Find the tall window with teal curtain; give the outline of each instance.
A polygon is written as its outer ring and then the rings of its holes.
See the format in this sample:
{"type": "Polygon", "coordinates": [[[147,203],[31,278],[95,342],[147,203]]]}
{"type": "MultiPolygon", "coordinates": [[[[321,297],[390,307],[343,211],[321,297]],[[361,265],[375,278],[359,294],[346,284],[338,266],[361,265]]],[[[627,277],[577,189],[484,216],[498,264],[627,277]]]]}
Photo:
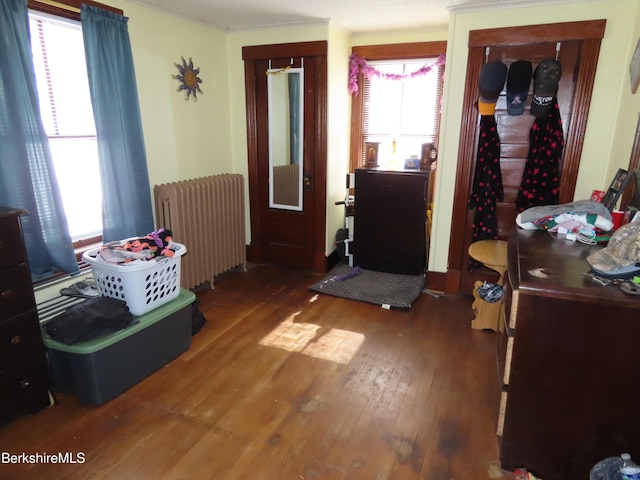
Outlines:
{"type": "Polygon", "coordinates": [[[96,7],[81,5],[81,20],[92,105],[95,119],[103,195],[103,240],[107,242],[146,234],[153,230],[152,207],[146,157],[133,59],[128,30],[128,18],[96,7]]]}
{"type": "Polygon", "coordinates": [[[53,165],[50,148],[40,114],[37,89],[30,45],[30,38],[26,0],[1,0],[0,5],[0,114],[0,204],[10,207],[27,209],[29,215],[23,218],[23,228],[32,276],[36,280],[49,276],[57,270],[73,273],[79,271],[77,265],[53,165]]]}

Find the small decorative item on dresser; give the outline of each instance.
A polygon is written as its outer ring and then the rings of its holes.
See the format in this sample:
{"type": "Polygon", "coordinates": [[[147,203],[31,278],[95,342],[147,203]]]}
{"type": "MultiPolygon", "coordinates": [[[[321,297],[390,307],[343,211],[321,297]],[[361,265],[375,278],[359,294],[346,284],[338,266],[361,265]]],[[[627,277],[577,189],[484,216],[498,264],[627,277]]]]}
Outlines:
{"type": "Polygon", "coordinates": [[[618,169],[603,199],[603,203],[609,211],[613,211],[620,197],[624,191],[631,176],[629,175],[627,170],[622,169],[618,169]]]}
{"type": "Polygon", "coordinates": [[[379,166],[378,161],[378,154],[379,142],[365,142],[365,166],[367,167],[374,168],[379,166]]]}
{"type": "Polygon", "coordinates": [[[593,190],[591,196],[591,200],[600,203],[602,203],[604,199],[605,193],[604,191],[600,190],[593,190]]]}
{"type": "Polygon", "coordinates": [[[438,153],[434,143],[423,143],[421,149],[421,170],[431,170],[431,164],[437,160],[437,155],[438,153]]]}
{"type": "Polygon", "coordinates": [[[416,156],[411,156],[410,158],[406,159],[405,158],[404,167],[406,169],[415,170],[419,170],[421,164],[420,159],[416,156]]]}

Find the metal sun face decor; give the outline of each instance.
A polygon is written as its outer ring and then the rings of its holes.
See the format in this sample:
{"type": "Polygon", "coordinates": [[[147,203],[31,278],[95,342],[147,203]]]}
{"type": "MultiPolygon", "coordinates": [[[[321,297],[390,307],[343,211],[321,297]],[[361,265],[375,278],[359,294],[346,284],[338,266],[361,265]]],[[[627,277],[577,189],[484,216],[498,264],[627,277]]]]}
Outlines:
{"type": "Polygon", "coordinates": [[[200,72],[200,68],[194,68],[193,62],[191,58],[189,58],[188,64],[183,57],[181,57],[182,61],[182,65],[174,63],[180,74],[176,75],[172,75],[172,78],[179,80],[180,84],[177,91],[186,91],[186,96],[185,100],[188,100],[191,95],[193,96],[193,100],[197,102],[197,92],[203,93],[199,85],[203,81],[197,76],[200,72]]]}

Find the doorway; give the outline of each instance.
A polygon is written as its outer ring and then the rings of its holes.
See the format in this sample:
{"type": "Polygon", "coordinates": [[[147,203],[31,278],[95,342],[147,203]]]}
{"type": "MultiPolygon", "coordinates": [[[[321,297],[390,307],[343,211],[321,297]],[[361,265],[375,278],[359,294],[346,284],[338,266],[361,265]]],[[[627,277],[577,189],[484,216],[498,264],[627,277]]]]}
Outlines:
{"type": "MultiPolygon", "coordinates": [[[[461,129],[449,259],[449,268],[446,281],[448,291],[471,293],[475,281],[494,273],[487,270],[470,274],[467,269],[469,258],[467,252],[471,239],[473,212],[469,210],[467,204],[472,185],[476,154],[479,116],[474,104],[478,97],[478,76],[484,62],[499,59],[508,65],[516,60],[530,60],[534,67],[544,58],[558,58],[563,70],[557,97],[559,102],[565,140],[565,146],[561,164],[560,203],[567,203],[573,200],[591,94],[601,40],[604,34],[605,20],[495,29],[470,32],[464,107],[461,129]]],[[[497,205],[499,239],[507,239],[510,229],[515,227],[516,208],[515,203],[529,146],[529,132],[534,118],[526,112],[520,116],[508,116],[506,110],[506,101],[503,95],[498,103],[495,115],[501,142],[501,166],[505,200],[497,205]]]]}
{"type": "Polygon", "coordinates": [[[319,273],[326,272],[325,242],[326,184],[326,153],[327,41],[243,47],[245,78],[251,231],[251,242],[248,252],[249,260],[313,270],[319,273]],[[292,95],[289,90],[294,78],[300,81],[298,94],[292,95]],[[299,113],[301,128],[293,134],[292,126],[296,123],[294,112],[299,113]],[[282,142],[275,138],[278,132],[287,132],[287,140],[282,142]],[[289,93],[278,99],[277,92],[280,87],[289,93]],[[299,156],[288,149],[294,144],[299,147],[299,156]],[[279,155],[279,142],[288,153],[279,155]]]}

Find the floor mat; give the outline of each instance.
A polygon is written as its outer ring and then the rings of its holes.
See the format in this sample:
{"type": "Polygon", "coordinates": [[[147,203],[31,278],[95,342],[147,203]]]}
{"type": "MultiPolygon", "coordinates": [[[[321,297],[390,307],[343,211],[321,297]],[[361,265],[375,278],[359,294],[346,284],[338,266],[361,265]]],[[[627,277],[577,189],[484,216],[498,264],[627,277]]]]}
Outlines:
{"type": "Polygon", "coordinates": [[[345,265],[338,265],[321,281],[311,286],[310,289],[316,292],[339,297],[396,308],[410,308],[413,301],[417,299],[424,287],[425,279],[423,275],[409,275],[395,274],[362,269],[345,265]]]}

